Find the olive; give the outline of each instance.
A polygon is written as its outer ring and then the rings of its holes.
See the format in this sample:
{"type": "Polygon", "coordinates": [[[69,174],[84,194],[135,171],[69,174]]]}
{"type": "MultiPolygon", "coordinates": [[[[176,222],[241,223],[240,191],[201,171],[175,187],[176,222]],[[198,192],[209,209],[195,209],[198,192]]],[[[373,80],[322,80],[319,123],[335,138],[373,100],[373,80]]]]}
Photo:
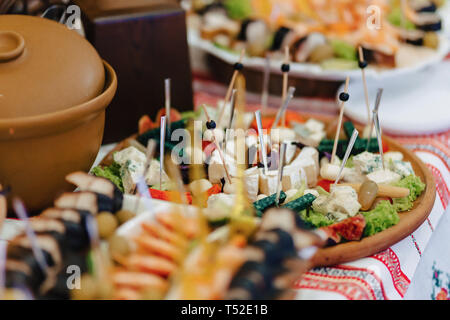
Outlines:
{"type": "Polygon", "coordinates": [[[141,293],[142,300],[162,300],[164,297],[164,292],[163,292],[160,290],[153,288],[146,288],[142,290],[141,293]]]}
{"type": "Polygon", "coordinates": [[[374,201],[377,196],[378,190],[378,185],[374,182],[370,180],[365,180],[367,181],[363,182],[359,190],[358,199],[358,201],[361,205],[361,209],[362,211],[366,211],[370,209],[371,208],[374,201]]]}
{"type": "Polygon", "coordinates": [[[118,226],[118,222],[117,219],[112,213],[104,211],[99,213],[96,218],[97,220],[99,236],[103,239],[106,239],[112,235],[118,226]]]}
{"type": "Polygon", "coordinates": [[[434,49],[437,49],[439,45],[439,40],[438,35],[434,32],[426,32],[423,40],[424,46],[427,47],[434,49]]]}
{"type": "Polygon", "coordinates": [[[109,252],[112,258],[119,257],[127,256],[130,252],[130,248],[129,241],[125,238],[121,236],[117,235],[113,235],[109,240],[109,252]]]}
{"type": "Polygon", "coordinates": [[[119,224],[122,224],[130,220],[136,216],[136,213],[132,212],[128,210],[121,210],[116,213],[116,216],[119,222],[119,224]]]}
{"type": "Polygon", "coordinates": [[[319,63],[327,59],[333,58],[334,54],[334,51],[332,46],[328,44],[320,44],[322,45],[317,45],[312,51],[309,56],[308,60],[313,63],[319,63]]]}
{"type": "Polygon", "coordinates": [[[90,275],[89,274],[85,274],[81,276],[80,283],[80,287],[81,288],[77,289],[76,288],[71,290],[71,298],[74,300],[92,300],[97,298],[98,292],[98,288],[96,280],[90,275]]]}

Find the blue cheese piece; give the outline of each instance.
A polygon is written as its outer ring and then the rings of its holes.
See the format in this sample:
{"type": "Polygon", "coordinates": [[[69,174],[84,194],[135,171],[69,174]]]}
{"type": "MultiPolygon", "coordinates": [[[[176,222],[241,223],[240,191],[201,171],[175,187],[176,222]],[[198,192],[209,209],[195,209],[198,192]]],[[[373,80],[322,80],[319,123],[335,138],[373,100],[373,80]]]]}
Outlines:
{"type": "Polygon", "coordinates": [[[402,178],[399,174],[392,171],[388,169],[382,169],[373,172],[367,175],[367,178],[377,183],[378,184],[392,184],[397,182],[402,178]]]}
{"type": "Polygon", "coordinates": [[[353,161],[355,169],[360,173],[363,174],[368,174],[380,169],[382,169],[382,165],[381,156],[377,154],[372,153],[365,151],[353,157],[353,161]]]}
{"type": "Polygon", "coordinates": [[[399,160],[391,160],[386,163],[386,167],[390,169],[392,171],[400,175],[402,178],[408,176],[415,173],[410,162],[407,162],[399,160]]]}
{"type": "Polygon", "coordinates": [[[122,166],[123,166],[127,163],[126,162],[130,160],[139,163],[145,163],[146,161],[146,155],[135,147],[131,146],[120,151],[114,153],[113,157],[115,162],[122,166]]]}
{"type": "Polygon", "coordinates": [[[313,210],[323,214],[331,215],[335,219],[339,221],[355,215],[359,212],[361,206],[358,201],[358,196],[356,192],[352,187],[346,186],[338,186],[332,185],[330,189],[330,195],[321,195],[315,199],[312,205],[313,210]]]}
{"type": "Polygon", "coordinates": [[[121,166],[120,173],[121,178],[125,193],[131,193],[134,191],[136,184],[143,175],[145,170],[144,163],[133,160],[127,160],[124,165],[121,166]]]}
{"type": "MultiPolygon", "coordinates": [[[[155,185],[159,185],[160,179],[160,163],[157,159],[153,159],[150,164],[150,165],[149,169],[145,178],[147,185],[153,186],[155,185]]],[[[167,174],[163,169],[162,171],[161,178],[161,182],[164,183],[168,182],[170,180],[167,174]]]]}

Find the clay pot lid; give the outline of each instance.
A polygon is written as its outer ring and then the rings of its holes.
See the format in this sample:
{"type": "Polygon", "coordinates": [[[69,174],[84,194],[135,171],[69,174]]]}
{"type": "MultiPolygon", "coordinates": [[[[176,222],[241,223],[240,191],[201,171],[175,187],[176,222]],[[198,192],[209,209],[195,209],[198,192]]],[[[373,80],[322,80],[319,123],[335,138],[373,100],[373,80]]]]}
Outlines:
{"type": "Polygon", "coordinates": [[[44,18],[21,15],[2,15],[0,22],[0,118],[14,118],[40,115],[66,109],[84,103],[98,96],[103,91],[105,80],[105,73],[102,61],[95,49],[82,37],[73,30],[69,30],[66,26],[44,18]]]}

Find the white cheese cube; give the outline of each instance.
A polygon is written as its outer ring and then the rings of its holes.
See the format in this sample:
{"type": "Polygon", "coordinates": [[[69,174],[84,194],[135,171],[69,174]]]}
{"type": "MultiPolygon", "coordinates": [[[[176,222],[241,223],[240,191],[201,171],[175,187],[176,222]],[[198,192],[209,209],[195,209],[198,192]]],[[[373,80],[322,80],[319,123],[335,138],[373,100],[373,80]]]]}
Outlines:
{"type": "Polygon", "coordinates": [[[271,129],[270,135],[271,137],[272,143],[277,144],[287,141],[291,141],[295,140],[296,134],[294,130],[288,128],[280,127],[279,127],[272,130],[271,129]]]}
{"type": "Polygon", "coordinates": [[[291,163],[291,162],[294,158],[297,152],[297,146],[294,144],[292,144],[292,141],[286,141],[285,160],[285,165],[287,165],[291,163]]]}
{"type": "Polygon", "coordinates": [[[199,196],[203,193],[210,189],[212,186],[211,182],[209,180],[205,179],[198,179],[200,180],[195,180],[190,183],[189,185],[189,189],[194,196],[199,196]]]}
{"type": "Polygon", "coordinates": [[[323,122],[311,118],[305,122],[305,127],[309,129],[310,131],[315,132],[319,132],[324,131],[325,125],[323,122]]]}
{"type": "Polygon", "coordinates": [[[285,192],[286,196],[286,200],[284,202],[286,203],[292,201],[294,196],[297,194],[298,190],[296,189],[291,189],[286,191],[285,192]]]}
{"type": "Polygon", "coordinates": [[[373,172],[367,175],[367,178],[377,183],[378,184],[392,184],[399,181],[402,177],[400,175],[390,170],[386,169],[382,169],[373,172]]]}
{"type": "Polygon", "coordinates": [[[320,170],[319,161],[319,154],[317,149],[316,148],[308,147],[304,147],[301,151],[297,157],[293,162],[298,161],[302,160],[300,159],[310,158],[314,161],[315,167],[315,172],[316,176],[318,175],[320,170]]]}
{"type": "Polygon", "coordinates": [[[277,171],[268,171],[266,176],[263,170],[260,171],[259,180],[259,189],[261,193],[269,195],[276,193],[278,175],[277,177],[277,171]]]}
{"type": "Polygon", "coordinates": [[[259,191],[259,172],[257,168],[258,167],[254,167],[246,170],[245,169],[244,176],[244,180],[245,186],[249,200],[253,202],[257,200],[257,196],[259,191]]]}
{"type": "MultiPolygon", "coordinates": [[[[217,149],[213,151],[213,152],[209,161],[208,170],[208,177],[210,182],[214,184],[219,183],[222,178],[226,177],[226,173],[223,164],[222,160],[217,149]]],[[[236,164],[234,159],[228,155],[225,154],[224,156],[226,167],[230,176],[236,176],[236,164]]]]}
{"type": "Polygon", "coordinates": [[[314,195],[315,197],[316,195],[316,198],[320,196],[317,190],[313,189],[307,189],[305,190],[303,195],[310,194],[314,195]]]}

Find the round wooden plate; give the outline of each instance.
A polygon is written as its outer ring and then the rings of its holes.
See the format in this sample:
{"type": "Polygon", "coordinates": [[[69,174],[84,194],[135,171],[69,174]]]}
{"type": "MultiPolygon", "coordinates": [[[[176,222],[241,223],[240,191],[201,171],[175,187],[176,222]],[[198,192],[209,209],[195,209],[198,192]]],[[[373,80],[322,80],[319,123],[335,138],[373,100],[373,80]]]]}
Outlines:
{"type": "MultiPolygon", "coordinates": [[[[400,221],[394,226],[372,236],[364,238],[359,241],[353,241],[339,244],[335,246],[320,249],[312,259],[312,266],[329,266],[356,260],[365,257],[375,254],[388,248],[408,236],[418,228],[426,219],[430,213],[434,204],[436,195],[436,188],[434,178],[430,171],[420,159],[409,150],[387,136],[383,136],[383,140],[388,144],[389,151],[399,151],[403,153],[405,161],[410,161],[415,173],[426,185],[424,192],[416,200],[413,207],[410,211],[399,213],[400,221]]],[[[122,141],[102,160],[101,165],[110,165],[112,162],[112,154],[116,151],[123,149],[129,145],[128,140],[137,137],[135,135],[122,141]]],[[[333,124],[333,118],[326,116],[313,116],[313,117],[326,123],[331,127],[333,124]]],[[[357,129],[361,132],[363,128],[356,124],[357,129]]],[[[304,114],[306,119],[312,116],[304,114]]]]}

